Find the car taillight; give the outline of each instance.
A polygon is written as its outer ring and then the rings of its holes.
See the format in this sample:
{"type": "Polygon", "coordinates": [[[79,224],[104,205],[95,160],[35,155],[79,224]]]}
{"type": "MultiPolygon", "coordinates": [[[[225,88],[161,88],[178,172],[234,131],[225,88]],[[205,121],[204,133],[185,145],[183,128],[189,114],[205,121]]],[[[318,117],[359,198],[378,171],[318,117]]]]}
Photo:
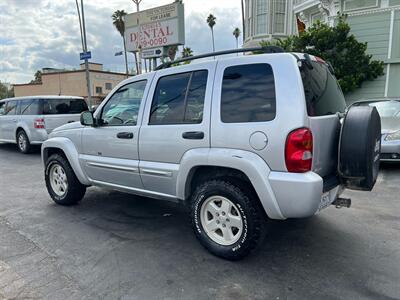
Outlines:
{"type": "Polygon", "coordinates": [[[312,166],[313,140],[312,133],[310,129],[306,128],[301,128],[293,131],[289,134],[286,141],[285,156],[286,167],[289,172],[293,172],[300,173],[310,171],[312,166]]]}
{"type": "Polygon", "coordinates": [[[44,129],[45,127],[45,120],[42,118],[37,118],[39,119],[35,119],[34,122],[34,128],[37,129],[44,129]]]}

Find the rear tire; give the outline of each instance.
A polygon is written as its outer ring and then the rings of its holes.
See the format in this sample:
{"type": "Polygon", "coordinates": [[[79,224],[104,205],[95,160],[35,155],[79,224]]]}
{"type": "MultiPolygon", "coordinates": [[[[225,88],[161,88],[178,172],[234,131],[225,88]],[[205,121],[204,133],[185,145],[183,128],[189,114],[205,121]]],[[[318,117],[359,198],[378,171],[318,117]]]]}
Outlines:
{"type": "Polygon", "coordinates": [[[16,140],[18,149],[21,153],[26,154],[30,153],[31,149],[31,145],[28,137],[25,131],[21,129],[17,133],[16,140]]]}
{"type": "Polygon", "coordinates": [[[66,206],[71,205],[77,204],[84,196],[86,191],[86,186],[80,183],[66,158],[61,155],[57,154],[52,154],[48,159],[46,163],[45,174],[45,180],[47,189],[51,197],[55,203],[66,206]]]}
{"type": "Polygon", "coordinates": [[[214,179],[200,184],[192,195],[190,216],[194,232],[199,241],[208,251],[217,256],[230,260],[238,260],[244,258],[259,245],[263,239],[265,230],[265,214],[255,194],[243,184],[235,183],[220,179],[214,179]]]}

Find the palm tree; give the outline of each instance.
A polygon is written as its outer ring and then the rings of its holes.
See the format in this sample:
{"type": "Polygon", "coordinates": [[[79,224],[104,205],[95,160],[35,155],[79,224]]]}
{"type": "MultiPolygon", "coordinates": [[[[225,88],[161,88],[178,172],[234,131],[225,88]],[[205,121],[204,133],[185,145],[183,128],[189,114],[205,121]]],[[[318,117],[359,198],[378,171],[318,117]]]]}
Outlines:
{"type": "Polygon", "coordinates": [[[129,76],[129,74],[127,60],[126,43],[124,34],[125,32],[125,24],[123,19],[124,17],[127,13],[123,10],[118,10],[114,12],[112,16],[113,24],[116,28],[120,34],[123,40],[124,52],[125,61],[126,71],[126,75],[129,76]]]}
{"type": "Polygon", "coordinates": [[[237,27],[236,27],[233,32],[233,34],[236,40],[236,46],[237,50],[239,48],[238,43],[238,39],[241,33],[240,29],[237,27]]]}
{"type": "Polygon", "coordinates": [[[213,27],[215,26],[216,22],[216,17],[211,14],[207,17],[207,23],[211,30],[212,38],[213,52],[215,52],[215,47],[214,38],[213,27]]]}
{"type": "Polygon", "coordinates": [[[183,58],[188,57],[189,57],[193,56],[193,52],[191,48],[189,47],[184,47],[182,51],[182,56],[183,58]]]}

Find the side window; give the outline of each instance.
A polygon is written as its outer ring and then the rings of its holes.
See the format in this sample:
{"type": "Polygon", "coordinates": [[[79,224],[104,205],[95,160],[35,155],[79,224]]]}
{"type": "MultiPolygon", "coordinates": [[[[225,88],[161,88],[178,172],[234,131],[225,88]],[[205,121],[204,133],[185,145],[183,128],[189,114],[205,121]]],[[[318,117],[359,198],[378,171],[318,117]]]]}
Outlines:
{"type": "Polygon", "coordinates": [[[0,102],[0,116],[5,114],[5,110],[6,102],[0,102]]]}
{"type": "Polygon", "coordinates": [[[40,114],[39,111],[39,99],[26,99],[20,101],[20,114],[23,115],[36,115],[40,114]]]}
{"type": "Polygon", "coordinates": [[[276,103],[274,77],[272,69],[269,64],[262,63],[258,64],[254,64],[234,66],[226,68],[224,72],[223,78],[221,100],[221,118],[222,122],[227,123],[257,122],[270,121],[274,119],[276,114],[276,103]]]}
{"type": "Polygon", "coordinates": [[[101,121],[103,125],[113,126],[132,125],[136,125],[140,106],[144,93],[147,82],[147,79],[142,81],[134,82],[126,85],[118,89],[111,97],[103,108],[101,116],[101,121]]]}
{"type": "Polygon", "coordinates": [[[62,114],[78,114],[84,111],[88,110],[86,102],[82,99],[42,99],[43,110],[43,114],[47,115],[62,114]]]}
{"type": "Polygon", "coordinates": [[[203,111],[205,94],[207,82],[208,71],[204,70],[192,72],[170,75],[160,78],[156,87],[151,108],[149,125],[185,124],[192,124],[201,123],[203,118],[203,111]]]}
{"type": "Polygon", "coordinates": [[[6,105],[5,114],[6,115],[14,115],[16,114],[17,106],[17,102],[19,101],[8,101],[6,105]]]}

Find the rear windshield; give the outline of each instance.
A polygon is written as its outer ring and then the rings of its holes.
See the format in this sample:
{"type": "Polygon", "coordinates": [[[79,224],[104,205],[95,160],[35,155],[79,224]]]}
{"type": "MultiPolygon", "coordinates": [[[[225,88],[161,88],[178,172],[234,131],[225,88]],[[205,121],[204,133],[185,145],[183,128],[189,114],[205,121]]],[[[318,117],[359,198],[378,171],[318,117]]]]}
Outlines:
{"type": "Polygon", "coordinates": [[[88,110],[88,108],[86,102],[82,99],[43,99],[43,114],[47,115],[52,114],[79,114],[84,111],[88,110]]]}
{"type": "Polygon", "coordinates": [[[326,65],[322,63],[312,61],[311,64],[312,68],[308,67],[304,62],[300,68],[304,89],[308,114],[310,116],[321,116],[335,114],[338,112],[344,112],[346,107],[345,100],[342,91],[335,78],[330,72],[326,65]]]}

